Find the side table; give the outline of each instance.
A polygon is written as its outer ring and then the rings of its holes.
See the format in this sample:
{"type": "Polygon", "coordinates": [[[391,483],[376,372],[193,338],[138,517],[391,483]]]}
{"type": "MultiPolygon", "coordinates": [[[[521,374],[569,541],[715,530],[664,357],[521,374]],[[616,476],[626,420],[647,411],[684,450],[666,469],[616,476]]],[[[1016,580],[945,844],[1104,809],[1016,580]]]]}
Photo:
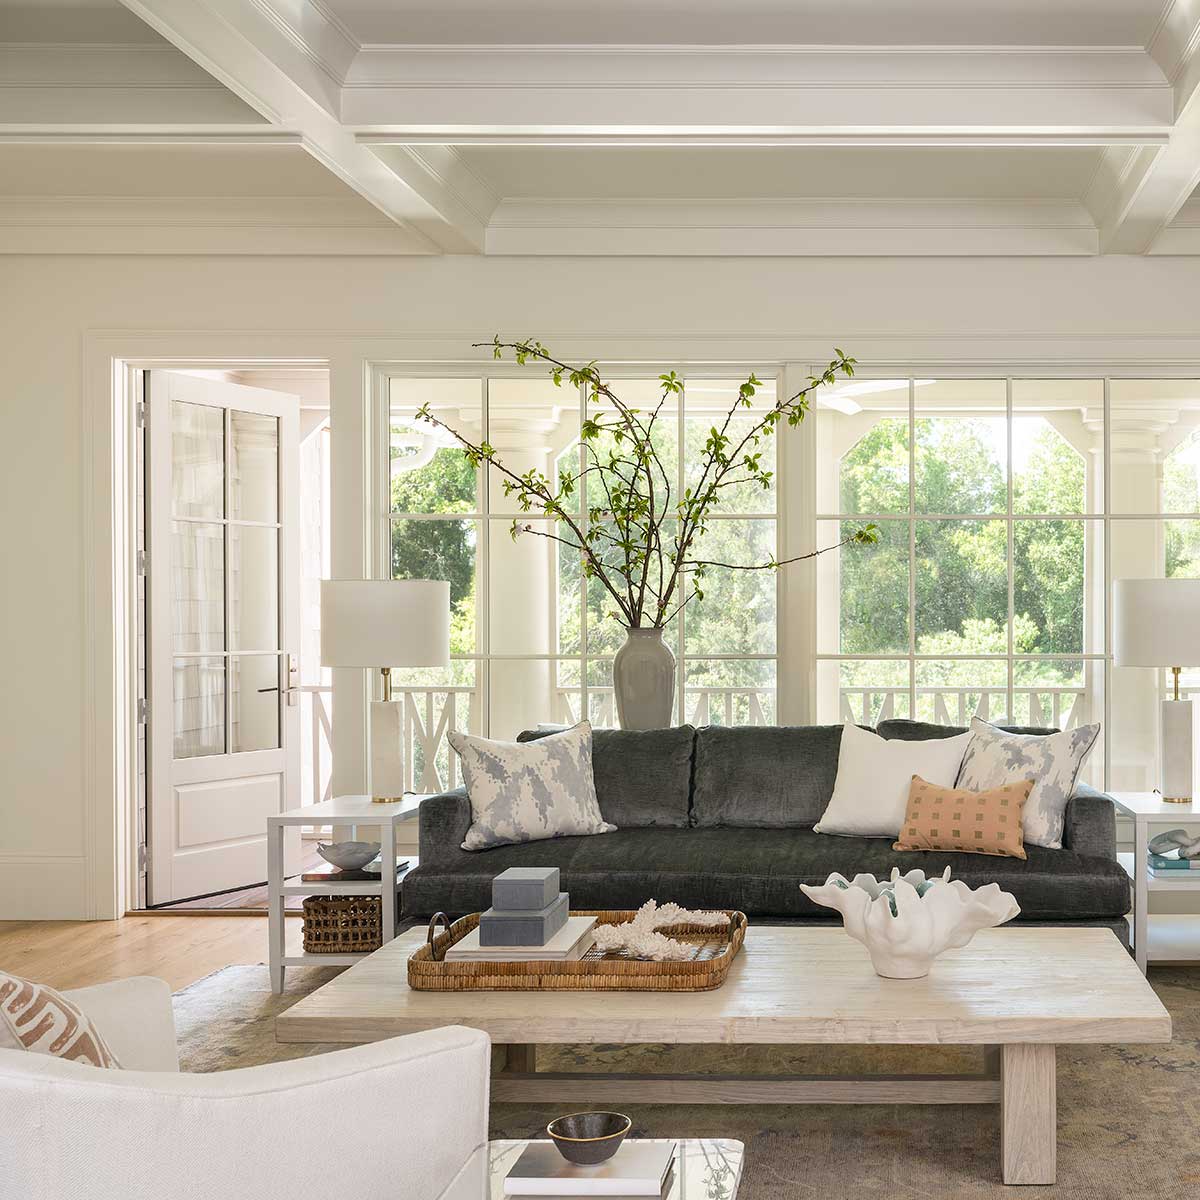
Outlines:
{"type": "Polygon", "coordinates": [[[374,803],[370,795],[350,795],[268,816],[267,820],[269,935],[269,971],[272,991],[282,993],[285,967],[305,965],[351,965],[366,956],[362,953],[327,953],[287,955],[285,941],[284,897],[291,895],[380,895],[381,901],[382,936],[384,943],[396,937],[396,826],[416,817],[426,794],[414,794],[392,803],[374,803]],[[284,831],[288,826],[350,826],[357,840],[357,827],[379,827],[381,868],[379,883],[369,881],[306,883],[298,879],[290,884],[284,876],[284,831]]]}
{"type": "Polygon", "coordinates": [[[1132,881],[1134,897],[1133,946],[1138,967],[1145,973],[1149,960],[1187,961],[1200,960],[1200,916],[1161,916],[1152,922],[1148,909],[1149,893],[1190,892],[1200,898],[1200,869],[1179,879],[1150,878],[1148,874],[1148,844],[1155,828],[1200,824],[1200,803],[1181,804],[1166,802],[1158,792],[1108,792],[1119,812],[1133,819],[1135,831],[1135,848],[1133,853],[1122,853],[1117,856],[1132,881]],[[1157,947],[1152,946],[1150,930],[1152,923],[1156,928],[1157,947]]]}
{"type": "MultiPolygon", "coordinates": [[[[670,1185],[662,1195],[662,1200],[736,1200],[744,1158],[744,1145],[739,1141],[724,1139],[679,1139],[678,1144],[670,1185]]],[[[504,1189],[505,1177],[529,1141],[501,1140],[489,1142],[490,1200],[507,1200],[504,1189]]]]}

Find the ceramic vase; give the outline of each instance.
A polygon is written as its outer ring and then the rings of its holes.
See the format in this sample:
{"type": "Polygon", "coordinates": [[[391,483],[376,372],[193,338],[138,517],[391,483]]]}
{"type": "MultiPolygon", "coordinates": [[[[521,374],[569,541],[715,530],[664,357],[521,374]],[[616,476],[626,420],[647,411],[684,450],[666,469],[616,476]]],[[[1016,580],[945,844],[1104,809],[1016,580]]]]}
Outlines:
{"type": "Polygon", "coordinates": [[[617,652],[613,664],[614,693],[618,720],[621,728],[628,730],[644,730],[668,727],[673,724],[676,675],[676,661],[673,652],[664,641],[662,628],[628,628],[626,641],[617,652]]]}
{"type": "Polygon", "coordinates": [[[1000,925],[1017,916],[1021,909],[1013,896],[992,883],[973,890],[959,880],[951,880],[949,867],[940,878],[927,879],[920,869],[901,876],[898,868],[893,868],[890,879],[882,882],[871,875],[860,874],[849,880],[834,872],[820,888],[801,884],[801,890],[814,902],[841,911],[847,933],[866,947],[876,973],[884,978],[913,979],[928,975],[936,957],[946,949],[965,947],[978,930],[1000,925]]]}

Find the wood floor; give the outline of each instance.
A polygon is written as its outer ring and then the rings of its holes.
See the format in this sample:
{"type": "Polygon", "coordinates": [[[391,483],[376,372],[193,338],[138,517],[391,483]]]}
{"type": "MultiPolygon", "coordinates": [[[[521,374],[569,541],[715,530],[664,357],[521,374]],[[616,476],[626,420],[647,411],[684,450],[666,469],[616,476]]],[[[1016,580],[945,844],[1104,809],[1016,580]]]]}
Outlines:
{"type": "MultiPolygon", "coordinates": [[[[112,922],[0,922],[0,968],[60,988],[78,987],[134,975],[152,975],[165,979],[174,992],[226,965],[251,964],[267,961],[267,921],[260,916],[225,916],[136,914],[112,922]]],[[[287,917],[288,953],[300,951],[301,919],[287,917]]]]}

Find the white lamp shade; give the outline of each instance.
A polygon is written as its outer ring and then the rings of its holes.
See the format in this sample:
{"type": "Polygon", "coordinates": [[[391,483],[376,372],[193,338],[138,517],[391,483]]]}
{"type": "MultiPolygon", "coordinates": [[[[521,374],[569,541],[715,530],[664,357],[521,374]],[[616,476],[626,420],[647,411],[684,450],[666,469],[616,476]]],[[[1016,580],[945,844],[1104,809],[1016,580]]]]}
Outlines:
{"type": "Polygon", "coordinates": [[[447,581],[413,580],[323,580],[321,586],[321,659],[324,666],[373,668],[392,667],[444,667],[449,665],[450,593],[447,581]]]}
{"type": "Polygon", "coordinates": [[[1116,665],[1131,667],[1200,667],[1200,579],[1124,579],[1114,581],[1114,658],[1116,665]]]}

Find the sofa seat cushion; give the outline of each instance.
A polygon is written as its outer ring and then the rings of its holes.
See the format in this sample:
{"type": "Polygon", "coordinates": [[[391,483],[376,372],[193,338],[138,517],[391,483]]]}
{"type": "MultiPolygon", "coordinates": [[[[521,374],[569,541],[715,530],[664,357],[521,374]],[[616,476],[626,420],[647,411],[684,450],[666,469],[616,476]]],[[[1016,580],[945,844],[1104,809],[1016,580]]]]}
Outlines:
{"type": "Polygon", "coordinates": [[[812,826],[821,818],[834,792],[843,729],[841,725],[794,727],[702,727],[697,731],[692,823],[698,827],[725,827],[772,829],[812,826]]]}
{"type": "Polygon", "coordinates": [[[692,830],[624,829],[600,838],[573,837],[462,854],[435,865],[419,866],[405,879],[402,891],[405,915],[418,916],[441,910],[454,914],[479,911],[489,906],[492,877],[512,865],[558,866],[573,909],[634,909],[651,898],[692,907],[740,908],[752,917],[803,917],[830,916],[800,893],[799,883],[819,885],[835,870],[850,878],[859,871],[885,877],[893,866],[939,874],[949,865],[953,875],[973,887],[994,881],[1015,896],[1027,920],[1069,920],[1120,917],[1129,910],[1129,881],[1117,861],[1031,846],[1026,860],[946,852],[896,852],[889,839],[828,837],[807,829],[696,829],[692,830]]]}
{"type": "MultiPolygon", "coordinates": [[[[594,729],[592,735],[592,763],[596,795],[603,819],[623,829],[650,827],[682,828],[689,824],[689,800],[693,746],[696,731],[690,724],[666,729],[642,731],[594,729]]],[[[550,735],[554,730],[523,731],[518,737],[518,742],[531,742],[550,735]]]]}

